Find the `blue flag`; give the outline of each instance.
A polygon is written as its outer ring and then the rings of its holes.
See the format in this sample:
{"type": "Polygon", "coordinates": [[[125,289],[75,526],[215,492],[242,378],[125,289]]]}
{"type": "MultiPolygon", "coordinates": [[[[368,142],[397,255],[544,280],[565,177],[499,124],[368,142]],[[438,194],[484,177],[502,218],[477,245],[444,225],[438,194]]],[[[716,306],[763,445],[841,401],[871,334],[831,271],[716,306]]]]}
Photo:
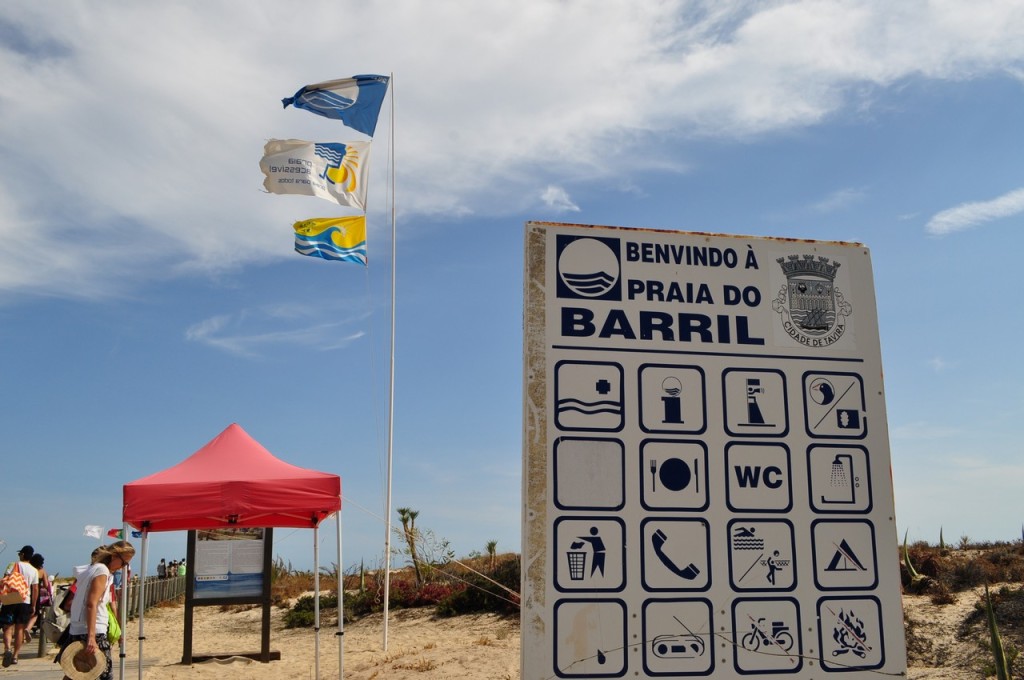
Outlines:
{"type": "Polygon", "coordinates": [[[380,75],[358,75],[351,78],[328,81],[303,87],[293,96],[282,100],[284,107],[292,105],[325,117],[339,120],[347,126],[372,137],[374,133],[380,109],[388,87],[389,77],[380,75]]]}

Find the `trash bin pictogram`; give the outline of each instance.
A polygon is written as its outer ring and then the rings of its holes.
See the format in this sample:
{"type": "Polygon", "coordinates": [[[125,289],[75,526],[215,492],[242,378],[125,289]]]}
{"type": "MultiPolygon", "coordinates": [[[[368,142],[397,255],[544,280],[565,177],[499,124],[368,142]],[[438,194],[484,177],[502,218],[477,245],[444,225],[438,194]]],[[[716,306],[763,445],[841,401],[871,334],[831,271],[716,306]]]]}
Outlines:
{"type": "Polygon", "coordinates": [[[569,551],[567,554],[570,579],[574,581],[580,581],[584,579],[587,551],[569,551]]]}

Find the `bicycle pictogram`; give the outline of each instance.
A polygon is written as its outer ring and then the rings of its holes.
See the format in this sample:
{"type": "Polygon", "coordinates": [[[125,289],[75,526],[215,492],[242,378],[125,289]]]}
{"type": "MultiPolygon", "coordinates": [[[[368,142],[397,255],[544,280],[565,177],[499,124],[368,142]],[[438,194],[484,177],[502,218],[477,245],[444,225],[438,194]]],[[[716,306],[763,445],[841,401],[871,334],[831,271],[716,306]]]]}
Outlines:
{"type": "Polygon", "coordinates": [[[766,631],[764,626],[765,618],[760,616],[755,622],[752,618],[751,630],[741,638],[741,646],[748,651],[758,651],[762,645],[766,647],[777,646],[785,652],[791,651],[795,643],[793,638],[789,632],[789,626],[782,621],[772,621],[770,631],[766,631]]]}

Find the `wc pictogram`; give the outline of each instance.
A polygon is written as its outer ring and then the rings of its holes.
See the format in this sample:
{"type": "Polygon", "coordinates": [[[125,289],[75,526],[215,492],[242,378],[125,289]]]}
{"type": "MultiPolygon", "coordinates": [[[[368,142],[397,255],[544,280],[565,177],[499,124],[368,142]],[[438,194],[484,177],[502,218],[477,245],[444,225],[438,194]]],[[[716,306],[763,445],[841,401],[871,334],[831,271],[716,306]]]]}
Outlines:
{"type": "Polygon", "coordinates": [[[728,443],[725,448],[726,486],[726,500],[730,510],[744,512],[788,512],[792,507],[792,477],[789,448],[782,443],[752,442],[741,441],[728,443]]]}

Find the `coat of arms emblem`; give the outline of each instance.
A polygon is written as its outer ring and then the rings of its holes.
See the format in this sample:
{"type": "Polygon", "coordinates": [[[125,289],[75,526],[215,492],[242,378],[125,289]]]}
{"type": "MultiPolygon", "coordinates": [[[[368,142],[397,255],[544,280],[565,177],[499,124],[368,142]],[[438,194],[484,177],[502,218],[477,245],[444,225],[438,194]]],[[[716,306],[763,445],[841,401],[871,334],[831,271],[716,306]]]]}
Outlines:
{"type": "Polygon", "coordinates": [[[835,284],[836,273],[842,264],[821,256],[807,255],[791,255],[776,259],[788,281],[781,287],[772,307],[780,316],[785,330],[790,337],[807,346],[818,347],[831,345],[840,339],[846,330],[846,318],[852,314],[852,308],[835,284]]]}

